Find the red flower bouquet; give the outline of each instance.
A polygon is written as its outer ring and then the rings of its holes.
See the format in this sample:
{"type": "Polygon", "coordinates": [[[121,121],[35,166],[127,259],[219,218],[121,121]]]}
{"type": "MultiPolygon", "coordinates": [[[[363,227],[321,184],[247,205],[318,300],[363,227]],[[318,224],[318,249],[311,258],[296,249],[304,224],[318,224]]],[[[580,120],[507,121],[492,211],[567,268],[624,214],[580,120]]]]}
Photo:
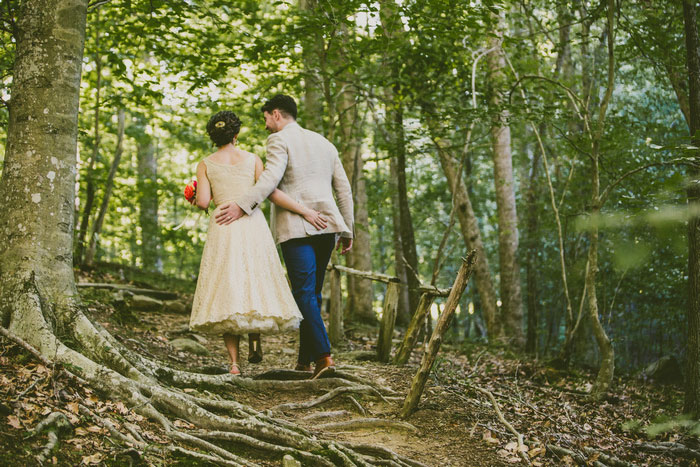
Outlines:
{"type": "Polygon", "coordinates": [[[193,180],[185,186],[184,193],[185,199],[191,204],[195,204],[196,200],[197,181],[193,180]]]}

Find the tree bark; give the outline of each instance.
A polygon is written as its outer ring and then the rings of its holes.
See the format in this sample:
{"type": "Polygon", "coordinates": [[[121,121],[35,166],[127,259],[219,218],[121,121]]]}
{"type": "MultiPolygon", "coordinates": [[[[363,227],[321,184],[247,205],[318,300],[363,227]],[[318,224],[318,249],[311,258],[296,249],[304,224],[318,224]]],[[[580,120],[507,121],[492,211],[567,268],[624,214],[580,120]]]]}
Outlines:
{"type": "Polygon", "coordinates": [[[502,329],[497,304],[497,298],[477,219],[473,209],[468,191],[458,170],[459,164],[443,145],[441,140],[434,138],[441,165],[446,177],[456,205],[456,213],[465,245],[468,249],[477,251],[474,268],[475,283],[480,299],[484,317],[486,323],[489,342],[494,342],[502,336],[502,329]]]}
{"type": "MultiPolygon", "coordinates": [[[[355,269],[368,271],[372,269],[366,187],[364,178],[363,161],[361,154],[362,142],[362,120],[359,113],[355,81],[358,79],[352,72],[345,69],[339,76],[338,85],[341,89],[336,106],[340,133],[340,156],[346,173],[351,184],[355,209],[355,225],[353,247],[347,255],[346,261],[348,266],[355,269]]],[[[351,321],[357,321],[373,324],[377,321],[372,305],[373,294],[371,281],[348,275],[348,290],[347,315],[351,321]]],[[[342,33],[339,54],[343,65],[339,64],[340,69],[347,61],[348,33],[345,29],[342,33]]]]}
{"type": "Polygon", "coordinates": [[[154,140],[144,132],[140,137],[138,144],[138,181],[137,185],[139,196],[139,219],[141,230],[141,255],[143,267],[147,270],[162,272],[162,266],[160,236],[160,230],[158,222],[157,164],[154,140]]]}
{"type": "Polygon", "coordinates": [[[532,354],[536,354],[538,350],[538,332],[539,312],[538,287],[538,255],[541,245],[538,241],[537,231],[538,227],[538,216],[537,201],[539,197],[538,171],[540,163],[540,151],[533,151],[525,195],[526,210],[525,214],[526,222],[526,242],[525,246],[526,252],[526,280],[527,320],[526,351],[532,354]]]}
{"type": "Polygon", "coordinates": [[[0,309],[1,325],[24,337],[30,337],[32,345],[42,350],[53,344],[45,340],[53,327],[62,330],[71,320],[70,312],[78,301],[72,270],[73,225],[77,144],[77,119],[87,6],[85,0],[39,0],[20,3],[16,55],[14,67],[5,165],[0,186],[0,199],[13,209],[4,209],[0,214],[1,235],[0,250],[0,309]]]}
{"type": "MultiPolygon", "coordinates": [[[[686,358],[686,380],[684,410],[697,419],[700,415],[700,216],[691,216],[688,221],[688,245],[689,299],[687,313],[688,336],[686,358]]],[[[683,7],[688,75],[690,130],[692,144],[697,147],[700,142],[700,41],[698,31],[696,3],[689,0],[683,0],[683,7]]],[[[690,212],[696,212],[700,204],[700,172],[692,167],[689,174],[691,179],[687,186],[688,205],[690,212]]],[[[700,156],[695,152],[694,157],[696,162],[700,161],[700,156]]]]}
{"type": "MultiPolygon", "coordinates": [[[[597,225],[593,225],[589,232],[588,269],[585,281],[591,323],[593,327],[593,333],[601,354],[601,362],[599,371],[591,393],[592,397],[596,399],[602,398],[610,388],[614,373],[614,348],[600,321],[596,289],[596,281],[598,269],[598,253],[599,233],[597,225]]],[[[591,207],[591,216],[594,218],[599,215],[602,202],[600,195],[600,171],[599,167],[600,149],[600,144],[603,134],[606,114],[614,89],[615,66],[614,47],[614,0],[608,0],[607,13],[608,72],[607,77],[606,91],[599,108],[595,129],[592,135],[592,167],[591,176],[592,180],[591,207]]]]}
{"type": "MultiPolygon", "coordinates": [[[[403,285],[407,283],[407,274],[406,265],[402,257],[403,243],[401,238],[400,217],[400,211],[394,207],[399,206],[398,183],[398,170],[396,161],[393,157],[390,161],[390,176],[389,185],[391,196],[391,203],[394,208],[391,210],[392,214],[392,241],[394,253],[395,274],[403,285]]],[[[399,290],[399,295],[397,309],[397,316],[403,316],[410,315],[410,306],[408,290],[407,286],[402,285],[399,290]]]]}
{"type": "MultiPolygon", "coordinates": [[[[318,34],[316,28],[312,28],[311,33],[305,38],[309,41],[303,44],[302,49],[302,61],[304,68],[304,105],[300,113],[300,118],[301,122],[304,127],[317,132],[323,133],[323,113],[321,97],[319,91],[322,85],[319,77],[318,68],[320,59],[320,55],[324,53],[324,46],[322,37],[318,34]]],[[[299,4],[301,11],[312,17],[316,15],[318,6],[316,0],[300,0],[299,4]]]]}
{"type": "Polygon", "coordinates": [[[516,208],[513,176],[510,127],[508,122],[509,112],[502,108],[502,98],[499,88],[505,79],[505,61],[502,48],[502,36],[503,18],[499,16],[496,34],[490,40],[489,47],[495,49],[488,56],[489,81],[491,88],[490,105],[495,112],[492,122],[491,133],[498,221],[499,243],[500,285],[502,304],[502,317],[505,335],[517,347],[522,347],[525,342],[522,319],[523,318],[518,251],[518,224],[516,208]]]}
{"type": "Polygon", "coordinates": [[[87,266],[91,266],[95,258],[98,240],[100,234],[111,196],[114,184],[114,178],[120,163],[123,149],[123,144],[125,121],[125,113],[124,109],[120,109],[118,115],[118,128],[117,143],[113,161],[107,179],[103,197],[99,212],[97,217],[93,224],[90,235],[90,240],[88,249],[86,253],[84,262],[87,266]]]}

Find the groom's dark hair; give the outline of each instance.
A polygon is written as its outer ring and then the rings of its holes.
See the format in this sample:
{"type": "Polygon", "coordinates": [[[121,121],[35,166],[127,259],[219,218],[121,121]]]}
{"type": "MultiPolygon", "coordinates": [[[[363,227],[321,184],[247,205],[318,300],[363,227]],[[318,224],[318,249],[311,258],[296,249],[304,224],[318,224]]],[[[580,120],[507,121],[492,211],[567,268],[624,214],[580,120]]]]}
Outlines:
{"type": "Polygon", "coordinates": [[[270,113],[276,109],[286,117],[292,117],[295,121],[297,117],[297,106],[295,100],[290,96],[282,94],[277,94],[267,101],[261,108],[262,112],[266,112],[270,113]]]}

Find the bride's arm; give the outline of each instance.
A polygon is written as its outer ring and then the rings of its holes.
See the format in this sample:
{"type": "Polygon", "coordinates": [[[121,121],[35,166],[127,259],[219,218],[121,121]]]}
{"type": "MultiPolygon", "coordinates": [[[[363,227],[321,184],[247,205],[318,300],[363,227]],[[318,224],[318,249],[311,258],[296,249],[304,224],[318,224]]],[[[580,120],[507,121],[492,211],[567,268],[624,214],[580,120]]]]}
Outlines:
{"type": "Polygon", "coordinates": [[[200,161],[197,167],[197,173],[196,171],[197,178],[196,201],[196,206],[203,210],[207,210],[212,200],[211,190],[211,186],[206,173],[206,165],[204,161],[200,161]]]}
{"type": "MultiPolygon", "coordinates": [[[[300,204],[284,192],[277,188],[268,196],[268,199],[278,206],[298,214],[302,216],[318,230],[324,230],[327,226],[326,219],[318,212],[300,204]]],[[[263,171],[263,164],[260,158],[256,155],[255,179],[257,180],[263,171]]]]}

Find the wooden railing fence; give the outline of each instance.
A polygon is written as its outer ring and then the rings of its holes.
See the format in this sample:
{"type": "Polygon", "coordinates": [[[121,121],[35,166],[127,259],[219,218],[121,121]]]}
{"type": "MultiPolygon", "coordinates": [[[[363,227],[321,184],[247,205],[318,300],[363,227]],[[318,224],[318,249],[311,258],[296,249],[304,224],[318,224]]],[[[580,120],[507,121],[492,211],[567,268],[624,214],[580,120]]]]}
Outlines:
{"type": "MultiPolygon", "coordinates": [[[[398,277],[370,271],[362,271],[336,264],[332,264],[327,268],[330,272],[330,297],[329,338],[332,345],[339,345],[344,339],[341,285],[341,273],[378,282],[386,283],[387,287],[384,298],[377,347],[377,356],[378,360],[385,363],[389,361],[392,348],[392,338],[394,330],[400,287],[408,284],[402,284],[398,277]]],[[[420,330],[436,297],[448,297],[452,289],[443,289],[430,285],[421,284],[418,288],[421,294],[419,304],[410,322],[401,344],[395,355],[394,364],[406,364],[417,341],[420,330]]]]}

